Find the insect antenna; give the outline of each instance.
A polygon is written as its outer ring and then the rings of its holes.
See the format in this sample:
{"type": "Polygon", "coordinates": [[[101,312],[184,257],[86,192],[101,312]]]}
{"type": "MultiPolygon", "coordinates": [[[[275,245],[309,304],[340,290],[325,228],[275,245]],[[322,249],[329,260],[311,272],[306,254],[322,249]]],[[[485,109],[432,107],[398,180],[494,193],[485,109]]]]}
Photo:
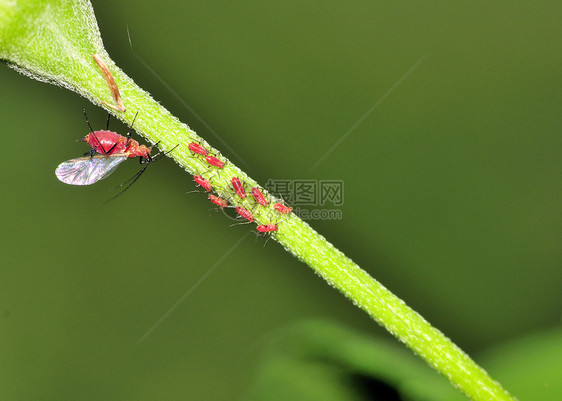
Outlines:
{"type": "MultiPolygon", "coordinates": [[[[169,150],[165,152],[161,152],[153,157],[151,159],[152,162],[156,161],[172,152],[173,150],[179,146],[179,143],[169,150]]],[[[158,145],[159,142],[154,145],[154,146],[158,145]]]]}
{"type": "MultiPolygon", "coordinates": [[[[83,108],[83,112],[88,126],[90,130],[90,132],[94,137],[97,143],[96,148],[93,148],[90,152],[86,153],[85,154],[91,153],[89,154],[93,157],[96,151],[98,144],[101,149],[102,149],[104,155],[108,155],[109,153],[103,147],[101,143],[97,137],[89,121],[85,108],[83,108]]],[[[109,127],[109,122],[110,114],[108,113],[107,127],[108,125],[109,127]]],[[[115,144],[110,151],[111,152],[115,146],[115,144]]]]}
{"type": "Polygon", "coordinates": [[[115,199],[121,195],[133,185],[140,177],[144,172],[148,166],[150,162],[146,162],[144,166],[136,173],[131,177],[119,185],[119,187],[120,187],[128,183],[129,183],[125,188],[105,202],[106,203],[115,199]]]}
{"type": "Polygon", "coordinates": [[[88,126],[90,130],[90,132],[94,132],[94,131],[91,125],[87,116],[87,114],[85,108],[82,109],[84,110],[82,110],[86,120],[88,126]]]}

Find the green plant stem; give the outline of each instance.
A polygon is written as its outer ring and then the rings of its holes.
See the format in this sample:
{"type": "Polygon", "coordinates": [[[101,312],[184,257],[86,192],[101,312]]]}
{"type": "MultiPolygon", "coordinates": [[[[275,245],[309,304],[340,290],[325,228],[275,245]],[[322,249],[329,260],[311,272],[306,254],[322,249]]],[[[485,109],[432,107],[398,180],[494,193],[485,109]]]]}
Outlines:
{"type": "MultiPolygon", "coordinates": [[[[210,181],[214,191],[234,205],[256,210],[252,197],[241,200],[231,189],[231,177],[236,176],[250,188],[259,185],[225,158],[218,156],[227,163],[220,174],[209,174],[208,164],[200,157],[195,157],[188,149],[188,142],[198,142],[213,153],[219,153],[171,114],[136,84],[113,63],[104,49],[91,5],[87,0],[53,0],[9,2],[0,0],[0,56],[21,72],[36,79],[51,82],[78,92],[97,105],[104,107],[118,118],[131,124],[136,111],[140,111],[135,122],[135,130],[153,143],[160,141],[160,148],[167,151],[177,145],[170,156],[189,173],[202,175],[210,181]],[[113,103],[111,93],[101,72],[92,57],[94,53],[99,54],[112,72],[123,97],[126,112],[121,113],[102,105],[102,102],[113,103]]],[[[439,331],[344,255],[294,214],[280,216],[271,206],[258,208],[255,215],[256,223],[267,224],[273,220],[278,221],[279,231],[273,236],[286,249],[313,269],[332,286],[336,288],[438,371],[448,377],[451,382],[473,400],[514,400],[511,396],[481,368],[439,331]]]]}

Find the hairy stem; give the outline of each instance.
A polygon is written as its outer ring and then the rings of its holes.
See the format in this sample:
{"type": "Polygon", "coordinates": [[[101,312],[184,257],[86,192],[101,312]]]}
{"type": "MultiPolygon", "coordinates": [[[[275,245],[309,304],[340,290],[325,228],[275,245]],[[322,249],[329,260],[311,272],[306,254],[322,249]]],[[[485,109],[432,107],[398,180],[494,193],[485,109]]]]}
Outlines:
{"type": "MultiPolygon", "coordinates": [[[[257,205],[251,196],[241,200],[232,189],[231,178],[237,176],[248,188],[259,187],[256,182],[209,145],[186,125],[173,116],[146,92],[140,88],[113,63],[104,49],[91,4],[85,0],[53,0],[15,1],[0,0],[0,56],[17,70],[33,78],[63,86],[79,93],[97,105],[104,107],[118,118],[130,124],[137,110],[141,110],[135,122],[135,130],[153,143],[158,142],[164,151],[177,146],[169,155],[189,173],[200,175],[209,180],[215,192],[233,205],[253,210],[256,222],[260,224],[278,221],[278,231],[272,235],[286,249],[313,269],[332,286],[336,288],[438,371],[448,377],[452,383],[473,400],[514,400],[511,396],[481,368],[439,331],[354,263],[294,214],[282,215],[273,209],[272,202],[266,207],[257,205]],[[120,112],[106,105],[113,103],[112,93],[93,57],[94,53],[99,55],[113,75],[123,97],[125,112],[120,112]],[[215,174],[201,156],[193,154],[188,148],[189,142],[197,142],[226,163],[220,174],[215,174]]],[[[275,201],[271,195],[262,190],[267,199],[275,201]]]]}

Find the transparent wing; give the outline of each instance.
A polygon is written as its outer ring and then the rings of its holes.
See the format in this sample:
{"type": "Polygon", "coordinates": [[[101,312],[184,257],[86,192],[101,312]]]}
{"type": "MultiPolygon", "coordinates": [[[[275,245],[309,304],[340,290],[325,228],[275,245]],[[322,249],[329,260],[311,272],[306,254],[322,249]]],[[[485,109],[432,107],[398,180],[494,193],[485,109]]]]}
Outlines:
{"type": "Polygon", "coordinates": [[[62,163],[56,168],[55,173],[58,179],[66,184],[75,185],[90,185],[109,176],[121,163],[127,159],[127,155],[113,155],[111,156],[103,156],[85,157],[68,160],[62,163]]]}

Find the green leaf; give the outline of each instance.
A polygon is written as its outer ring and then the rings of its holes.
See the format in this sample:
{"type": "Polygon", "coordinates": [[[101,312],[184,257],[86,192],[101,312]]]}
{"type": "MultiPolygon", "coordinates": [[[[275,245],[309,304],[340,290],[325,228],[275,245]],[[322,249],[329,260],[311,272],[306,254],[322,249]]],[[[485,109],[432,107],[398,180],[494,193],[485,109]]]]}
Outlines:
{"type": "Polygon", "coordinates": [[[300,401],[325,400],[390,400],[445,401],[466,400],[467,398],[452,388],[444,377],[433,374],[424,363],[397,344],[381,338],[374,338],[354,331],[332,322],[316,321],[308,321],[282,330],[275,334],[269,342],[256,378],[255,384],[245,401],[263,400],[272,401],[292,399],[300,401]]]}
{"type": "MultiPolygon", "coordinates": [[[[318,321],[307,321],[276,332],[267,342],[253,387],[245,399],[249,401],[260,400],[273,401],[290,399],[299,401],[326,400],[379,400],[454,401],[467,399],[452,388],[443,377],[432,374],[421,361],[396,344],[385,339],[368,336],[332,322],[318,321]]],[[[484,353],[479,357],[489,369],[523,399],[546,401],[557,401],[562,399],[562,330],[557,329],[538,333],[506,343],[484,353]]]]}
{"type": "Polygon", "coordinates": [[[562,399],[562,331],[559,327],[552,330],[534,333],[528,336],[510,341],[482,354],[480,360],[505,383],[523,400],[557,401],[562,399]]]}

